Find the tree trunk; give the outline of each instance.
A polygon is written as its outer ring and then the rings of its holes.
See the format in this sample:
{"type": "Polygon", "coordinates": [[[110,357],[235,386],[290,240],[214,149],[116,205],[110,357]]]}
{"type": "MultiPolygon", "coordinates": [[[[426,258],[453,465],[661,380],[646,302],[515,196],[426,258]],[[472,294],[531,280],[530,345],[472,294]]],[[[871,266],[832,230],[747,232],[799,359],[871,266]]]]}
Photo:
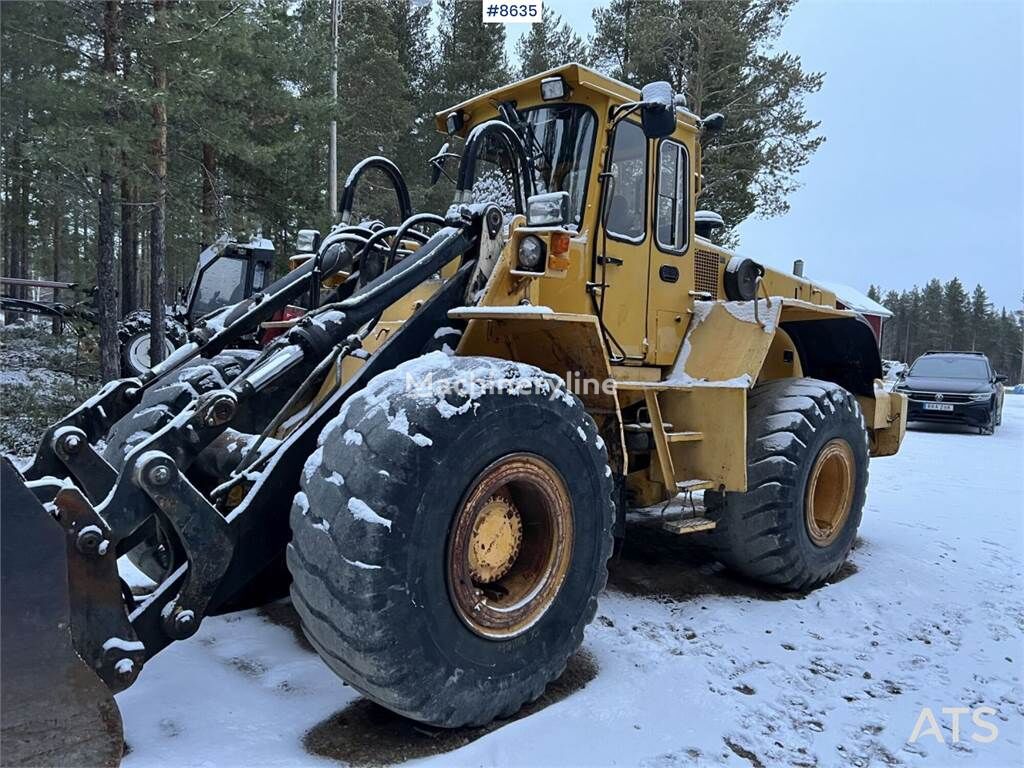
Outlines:
{"type": "Polygon", "coordinates": [[[137,254],[136,215],[134,193],[134,185],[126,178],[127,170],[127,161],[124,152],[122,154],[121,200],[121,313],[123,317],[138,308],[137,279],[137,254]]]}
{"type": "MultiPolygon", "coordinates": [[[[150,341],[150,358],[153,365],[163,360],[165,339],[164,319],[166,243],[165,239],[167,152],[167,123],[166,102],[167,74],[162,50],[154,51],[156,58],[154,69],[154,86],[157,95],[152,107],[154,134],[152,149],[152,170],[154,181],[154,202],[151,213],[150,240],[150,306],[151,318],[150,341]]],[[[164,30],[166,24],[167,0],[154,0],[153,7],[157,26],[164,30]]]]}
{"type": "MultiPolygon", "coordinates": [[[[63,274],[63,203],[59,195],[55,195],[52,211],[52,229],[53,281],[61,281],[63,274]]],[[[62,321],[58,318],[54,318],[52,325],[52,334],[57,335],[62,331],[62,321]]],[[[60,300],[58,289],[54,288],[52,294],[55,302],[60,300]]]]}
{"type": "MultiPolygon", "coordinates": [[[[28,247],[28,230],[30,186],[30,172],[27,161],[23,161],[21,176],[21,193],[18,234],[19,238],[19,278],[30,278],[30,269],[28,247]]],[[[29,298],[29,289],[24,286],[21,291],[21,298],[29,298]]]]}
{"type": "MultiPolygon", "coordinates": [[[[135,205],[137,198],[135,182],[131,178],[127,151],[121,150],[121,254],[121,311],[122,317],[139,308],[139,296],[137,284],[138,261],[137,210],[135,205]]],[[[126,45],[122,53],[122,78],[127,85],[131,70],[131,57],[126,45]]]]}
{"type": "Polygon", "coordinates": [[[217,236],[216,197],[215,183],[217,168],[216,148],[205,141],[202,146],[201,191],[201,216],[202,226],[201,249],[205,248],[213,243],[217,236]]]}
{"type": "MultiPolygon", "coordinates": [[[[100,338],[100,359],[101,377],[106,382],[120,375],[119,352],[117,332],[117,278],[114,247],[114,201],[113,197],[115,153],[112,143],[109,139],[101,152],[100,185],[98,212],[97,297],[100,338]]],[[[118,42],[119,0],[108,0],[105,4],[103,30],[103,70],[111,93],[107,98],[104,110],[104,121],[108,129],[113,131],[117,120],[116,102],[113,92],[116,75],[116,50],[118,42]]]]}

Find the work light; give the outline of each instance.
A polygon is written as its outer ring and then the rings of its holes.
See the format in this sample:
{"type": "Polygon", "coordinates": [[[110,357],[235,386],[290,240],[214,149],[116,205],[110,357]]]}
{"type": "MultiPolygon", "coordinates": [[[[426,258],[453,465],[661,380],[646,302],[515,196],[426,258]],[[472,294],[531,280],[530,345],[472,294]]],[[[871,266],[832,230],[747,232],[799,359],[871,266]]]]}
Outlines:
{"type": "Polygon", "coordinates": [[[562,99],[566,97],[568,89],[565,80],[560,76],[555,76],[544,78],[541,82],[541,93],[542,97],[545,101],[562,99]]]}
{"type": "Polygon", "coordinates": [[[545,248],[543,243],[538,237],[531,235],[527,235],[520,241],[518,253],[518,263],[520,268],[532,271],[536,271],[543,261],[545,248]]]}
{"type": "Polygon", "coordinates": [[[527,201],[527,222],[529,226],[546,226],[561,225],[567,222],[569,218],[570,202],[570,196],[568,192],[560,192],[546,193],[530,196],[527,201]]]}

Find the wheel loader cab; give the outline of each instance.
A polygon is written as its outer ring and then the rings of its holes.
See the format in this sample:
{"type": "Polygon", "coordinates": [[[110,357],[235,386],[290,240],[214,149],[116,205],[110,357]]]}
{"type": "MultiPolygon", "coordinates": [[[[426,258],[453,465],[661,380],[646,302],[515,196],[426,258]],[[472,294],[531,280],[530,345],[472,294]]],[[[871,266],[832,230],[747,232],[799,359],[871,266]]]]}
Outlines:
{"type": "Polygon", "coordinates": [[[230,304],[234,304],[263,289],[269,283],[273,268],[274,246],[269,240],[259,238],[243,244],[222,238],[206,249],[200,254],[195,272],[186,292],[186,317],[190,323],[207,314],[230,304]]]}
{"type": "MultiPolygon", "coordinates": [[[[631,365],[671,365],[683,334],[694,283],[694,205],[698,194],[699,172],[691,159],[697,156],[698,118],[675,104],[659,112],[674,114],[675,120],[661,121],[659,136],[651,135],[649,115],[637,104],[641,93],[578,65],[570,65],[462,103],[438,115],[438,128],[447,131],[456,124],[462,137],[487,120],[506,120],[520,131],[532,159],[535,195],[567,191],[571,203],[565,220],[548,226],[570,235],[567,269],[541,269],[550,280],[538,280],[529,300],[563,312],[596,315],[611,363],[631,365]],[[554,79],[561,87],[544,89],[554,79]]],[[[533,226],[528,211],[524,235],[533,226]]],[[[513,237],[513,252],[520,241],[513,237]]]]}

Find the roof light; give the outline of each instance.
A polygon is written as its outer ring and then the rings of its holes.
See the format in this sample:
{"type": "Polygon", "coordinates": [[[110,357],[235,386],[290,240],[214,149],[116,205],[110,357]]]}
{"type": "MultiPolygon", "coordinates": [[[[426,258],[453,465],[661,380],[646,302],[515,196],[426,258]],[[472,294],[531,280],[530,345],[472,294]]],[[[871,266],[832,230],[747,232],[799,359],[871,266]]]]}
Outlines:
{"type": "Polygon", "coordinates": [[[546,101],[564,99],[568,93],[568,88],[564,79],[560,76],[556,75],[542,79],[541,84],[541,91],[542,99],[546,101]]]}

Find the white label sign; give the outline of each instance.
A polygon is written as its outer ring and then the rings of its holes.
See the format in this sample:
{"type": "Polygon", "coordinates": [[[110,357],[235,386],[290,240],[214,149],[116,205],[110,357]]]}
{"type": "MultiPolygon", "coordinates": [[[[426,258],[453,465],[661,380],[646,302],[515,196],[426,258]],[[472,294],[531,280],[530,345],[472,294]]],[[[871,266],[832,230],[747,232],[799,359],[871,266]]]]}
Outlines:
{"type": "Polygon", "coordinates": [[[482,19],[484,23],[523,23],[532,24],[542,21],[542,0],[521,0],[515,2],[496,0],[482,0],[482,19]]]}

